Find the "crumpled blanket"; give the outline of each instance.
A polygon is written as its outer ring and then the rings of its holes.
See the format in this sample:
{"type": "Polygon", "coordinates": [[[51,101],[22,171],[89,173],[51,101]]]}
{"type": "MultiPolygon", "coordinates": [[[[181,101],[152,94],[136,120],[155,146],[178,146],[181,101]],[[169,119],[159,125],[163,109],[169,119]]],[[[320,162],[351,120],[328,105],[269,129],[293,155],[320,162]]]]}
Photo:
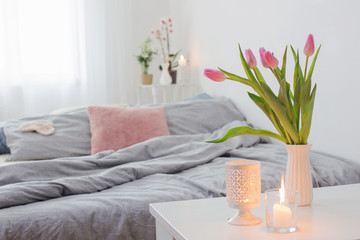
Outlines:
{"type": "MultiPolygon", "coordinates": [[[[225,196],[225,162],[241,158],[261,161],[262,191],[272,188],[279,187],[281,174],[286,168],[287,154],[284,146],[264,142],[263,138],[256,136],[238,136],[219,144],[210,144],[203,141],[220,137],[230,128],[248,123],[235,121],[210,134],[179,135],[158,137],[118,151],[105,151],[93,156],[29,162],[0,167],[0,239],[65,239],[98,239],[115,240],[140,239],[155,240],[155,221],[149,212],[149,203],[225,196]]],[[[336,157],[314,152],[309,152],[314,186],[327,186],[360,182],[360,164],[336,157]]]]}

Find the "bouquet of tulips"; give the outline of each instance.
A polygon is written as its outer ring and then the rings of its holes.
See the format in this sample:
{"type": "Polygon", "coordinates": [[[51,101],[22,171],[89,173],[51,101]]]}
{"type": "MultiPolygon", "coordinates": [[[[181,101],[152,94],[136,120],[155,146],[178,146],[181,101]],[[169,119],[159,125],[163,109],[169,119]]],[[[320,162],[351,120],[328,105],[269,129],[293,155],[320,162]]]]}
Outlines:
{"type": "Polygon", "coordinates": [[[287,144],[307,144],[308,137],[310,132],[316,89],[316,84],[312,88],[312,75],[321,44],[318,48],[310,66],[308,70],[309,58],[314,54],[315,50],[313,34],[309,34],[303,51],[306,57],[305,67],[303,73],[300,63],[299,50],[295,51],[294,48],[290,45],[295,64],[292,88],[286,78],[287,45],[283,57],[283,61],[280,70],[278,60],[271,52],[267,51],[263,48],[259,49],[261,64],[273,73],[279,84],[279,90],[277,94],[270,88],[257,67],[257,62],[255,57],[250,49],[245,50],[245,58],[239,44],[240,58],[247,77],[246,78],[230,73],[222,69],[217,70],[207,69],[204,70],[204,75],[214,81],[221,82],[227,79],[242,83],[252,88],[256,94],[248,92],[250,98],[266,115],[275,127],[278,133],[260,129],[254,129],[247,126],[236,127],[231,129],[221,138],[208,142],[222,142],[232,137],[242,135],[254,135],[271,137],[281,141],[287,144]]]}

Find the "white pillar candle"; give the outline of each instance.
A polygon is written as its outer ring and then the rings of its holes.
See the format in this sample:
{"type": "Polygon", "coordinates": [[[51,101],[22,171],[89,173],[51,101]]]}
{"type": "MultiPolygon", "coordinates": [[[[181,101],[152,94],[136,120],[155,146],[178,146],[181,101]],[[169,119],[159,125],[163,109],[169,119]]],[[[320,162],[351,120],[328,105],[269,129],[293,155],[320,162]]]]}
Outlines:
{"type": "Polygon", "coordinates": [[[292,221],[292,213],[290,208],[282,204],[274,204],[273,209],[273,223],[274,227],[285,228],[291,227],[292,221]]]}

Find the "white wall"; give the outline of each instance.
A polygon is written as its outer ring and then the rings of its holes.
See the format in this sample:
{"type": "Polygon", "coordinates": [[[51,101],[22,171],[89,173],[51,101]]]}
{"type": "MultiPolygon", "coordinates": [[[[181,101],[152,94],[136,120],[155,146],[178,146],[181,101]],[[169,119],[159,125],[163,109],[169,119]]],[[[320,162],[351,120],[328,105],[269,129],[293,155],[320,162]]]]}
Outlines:
{"type": "MultiPolygon", "coordinates": [[[[343,156],[355,160],[359,159],[357,150],[360,131],[358,127],[360,114],[359,101],[360,78],[358,74],[360,63],[360,16],[358,12],[360,8],[360,1],[355,0],[339,1],[315,0],[292,1],[284,0],[269,1],[227,0],[218,1],[212,0],[184,0],[182,1],[171,1],[170,9],[171,15],[177,22],[183,24],[179,29],[181,37],[176,39],[179,45],[184,44],[193,69],[192,74],[193,79],[198,79],[205,91],[213,95],[225,95],[233,99],[249,120],[259,127],[273,129],[270,122],[248,97],[246,93],[249,89],[240,84],[231,82],[214,83],[202,76],[203,69],[221,67],[229,71],[245,76],[238,54],[237,46],[239,42],[243,49],[250,48],[258,55],[258,48],[263,47],[273,51],[280,61],[286,44],[291,44],[302,51],[308,33],[313,33],[317,47],[321,42],[322,47],[313,76],[313,80],[318,86],[312,125],[309,142],[313,144],[313,149],[343,156]]],[[[276,79],[267,73],[265,77],[272,87],[276,87],[276,79]]],[[[288,51],[288,82],[292,77],[289,67],[294,64],[288,51]]],[[[260,69],[263,73],[268,71],[260,69]]]]}

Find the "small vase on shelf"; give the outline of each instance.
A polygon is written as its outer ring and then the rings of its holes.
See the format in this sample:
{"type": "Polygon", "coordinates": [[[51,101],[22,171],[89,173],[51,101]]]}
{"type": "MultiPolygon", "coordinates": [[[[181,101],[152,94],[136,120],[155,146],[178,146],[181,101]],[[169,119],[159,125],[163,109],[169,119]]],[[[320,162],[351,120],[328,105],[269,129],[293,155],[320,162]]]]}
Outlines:
{"type": "Polygon", "coordinates": [[[172,79],[170,74],[168,70],[169,64],[168,62],[166,63],[161,64],[162,68],[162,73],[160,79],[160,84],[163,85],[170,85],[172,83],[172,79]]]}
{"type": "Polygon", "coordinates": [[[152,80],[153,76],[152,74],[142,74],[142,84],[145,85],[150,85],[152,84],[152,80]]]}
{"type": "Polygon", "coordinates": [[[298,206],[306,206],[311,204],[313,196],[313,188],[309,157],[309,152],[311,147],[310,143],[306,145],[285,145],[288,153],[288,159],[286,171],[285,181],[286,189],[292,189],[297,190],[298,194],[298,206]]]}
{"type": "Polygon", "coordinates": [[[177,71],[176,70],[172,70],[169,72],[172,79],[172,84],[176,84],[177,82],[177,71]]]}

